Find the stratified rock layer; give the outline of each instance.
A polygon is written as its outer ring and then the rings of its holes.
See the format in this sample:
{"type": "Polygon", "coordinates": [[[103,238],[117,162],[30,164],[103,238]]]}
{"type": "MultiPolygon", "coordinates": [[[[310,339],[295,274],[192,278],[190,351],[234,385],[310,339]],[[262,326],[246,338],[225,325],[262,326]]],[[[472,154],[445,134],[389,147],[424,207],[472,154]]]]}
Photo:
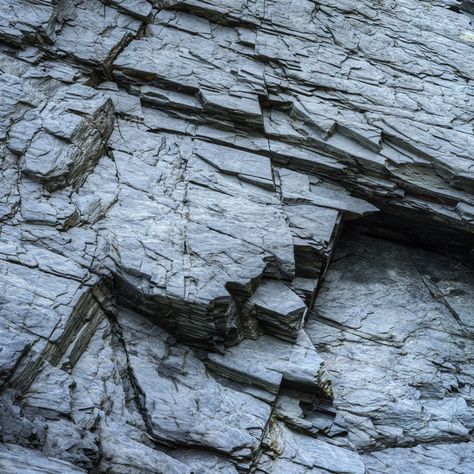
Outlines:
{"type": "Polygon", "coordinates": [[[0,324],[0,468],[2,472],[219,473],[470,473],[473,463],[473,329],[474,155],[473,122],[474,31],[472,2],[451,0],[276,1],[172,0],[0,0],[0,324]]]}

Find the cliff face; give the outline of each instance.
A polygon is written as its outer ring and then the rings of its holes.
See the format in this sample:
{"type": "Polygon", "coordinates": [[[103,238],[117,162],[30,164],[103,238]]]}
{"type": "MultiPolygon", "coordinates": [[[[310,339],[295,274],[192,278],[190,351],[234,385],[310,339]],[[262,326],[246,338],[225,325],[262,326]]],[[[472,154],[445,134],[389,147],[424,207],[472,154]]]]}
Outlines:
{"type": "Polygon", "coordinates": [[[470,473],[474,464],[474,279],[472,271],[474,240],[474,31],[472,2],[449,0],[162,0],[0,0],[0,361],[0,468],[4,473],[69,472],[152,473],[470,473]]]}

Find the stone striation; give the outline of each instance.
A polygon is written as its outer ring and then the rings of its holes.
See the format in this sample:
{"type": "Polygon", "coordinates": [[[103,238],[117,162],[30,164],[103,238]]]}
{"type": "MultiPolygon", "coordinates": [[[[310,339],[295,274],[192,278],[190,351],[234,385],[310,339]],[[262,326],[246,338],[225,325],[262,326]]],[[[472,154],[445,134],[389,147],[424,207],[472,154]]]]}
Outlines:
{"type": "Polygon", "coordinates": [[[170,473],[469,473],[474,462],[473,329],[474,280],[472,274],[474,231],[474,35],[472,2],[452,0],[296,0],[291,2],[235,0],[0,0],[0,349],[0,471],[7,473],[39,472],[170,473]]]}

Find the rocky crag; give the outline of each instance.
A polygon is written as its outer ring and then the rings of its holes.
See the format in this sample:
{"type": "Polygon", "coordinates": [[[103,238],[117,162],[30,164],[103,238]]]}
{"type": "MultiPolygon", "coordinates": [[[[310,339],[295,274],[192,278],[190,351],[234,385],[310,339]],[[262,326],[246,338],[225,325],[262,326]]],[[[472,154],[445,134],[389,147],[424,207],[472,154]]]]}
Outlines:
{"type": "Polygon", "coordinates": [[[474,3],[462,0],[0,0],[0,370],[0,469],[2,473],[296,473],[471,473],[474,465],[474,87],[474,3]]]}

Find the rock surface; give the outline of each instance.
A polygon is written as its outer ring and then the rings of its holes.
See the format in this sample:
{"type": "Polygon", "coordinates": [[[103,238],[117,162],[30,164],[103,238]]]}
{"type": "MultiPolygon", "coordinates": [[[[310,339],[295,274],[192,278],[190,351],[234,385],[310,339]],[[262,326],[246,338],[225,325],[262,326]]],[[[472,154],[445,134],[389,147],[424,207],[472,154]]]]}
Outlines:
{"type": "Polygon", "coordinates": [[[299,0],[283,3],[273,0],[20,0],[0,0],[0,407],[0,471],[7,473],[296,473],[470,473],[474,464],[474,275],[474,49],[473,2],[452,0],[299,0]]]}

